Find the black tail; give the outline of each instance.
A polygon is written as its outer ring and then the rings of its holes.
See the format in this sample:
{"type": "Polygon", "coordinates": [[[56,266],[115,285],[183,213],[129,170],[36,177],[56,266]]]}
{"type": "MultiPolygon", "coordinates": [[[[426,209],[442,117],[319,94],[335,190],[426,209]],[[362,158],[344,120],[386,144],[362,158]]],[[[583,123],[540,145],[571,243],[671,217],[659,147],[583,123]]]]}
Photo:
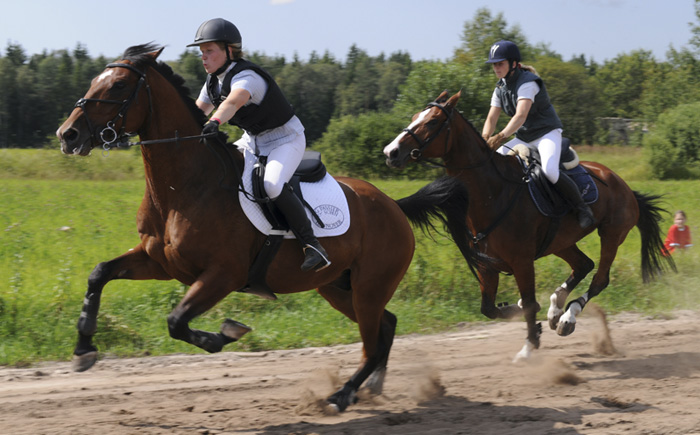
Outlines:
{"type": "Polygon", "coordinates": [[[475,249],[470,242],[471,236],[466,223],[469,197],[466,186],[459,180],[453,177],[442,177],[425,186],[411,196],[399,199],[397,203],[410,221],[415,225],[419,226],[423,232],[429,235],[431,231],[439,232],[435,227],[432,220],[434,218],[439,220],[447,230],[464,257],[472,273],[479,279],[475,269],[491,266],[492,260],[487,256],[475,249]]]}
{"type": "Polygon", "coordinates": [[[676,272],[676,267],[673,258],[669,255],[664,255],[665,249],[662,237],[663,235],[659,224],[662,218],[661,213],[667,211],[657,205],[657,203],[661,196],[644,194],[634,191],[635,196],[640,210],[640,215],[637,224],[641,237],[642,275],[643,281],[647,283],[663,273],[668,268],[676,272]]]}

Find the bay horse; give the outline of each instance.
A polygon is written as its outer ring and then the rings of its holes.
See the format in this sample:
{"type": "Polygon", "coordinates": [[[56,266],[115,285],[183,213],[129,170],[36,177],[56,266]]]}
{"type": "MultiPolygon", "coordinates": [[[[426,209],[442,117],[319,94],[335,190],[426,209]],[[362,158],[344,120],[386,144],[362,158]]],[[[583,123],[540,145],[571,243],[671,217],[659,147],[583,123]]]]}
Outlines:
{"type": "MultiPolygon", "coordinates": [[[[242,154],[223,142],[213,153],[200,134],[206,117],[189,96],[182,77],[175,74],[167,64],[157,60],[163,49],[152,43],[127,48],[121,59],[108,65],[102,73],[93,79],[89,89],[57,132],[63,153],[87,156],[96,145],[108,148],[129,142],[129,138],[138,134],[145,171],[145,193],[136,217],[140,243],[120,256],[98,264],[91,273],[78,326],[78,340],[74,352],[74,371],[87,370],[97,361],[97,350],[93,343],[102,291],[108,282],[119,279],[140,280],[177,280],[189,286],[188,292],[166,318],[170,336],[211,352],[218,352],[226,345],[241,338],[251,328],[227,318],[218,333],[191,329],[188,322],[211,308],[230,293],[245,288],[250,267],[267,238],[245,217],[238,198],[244,161],[242,154]],[[227,155],[234,170],[223,171],[221,155],[227,155]]],[[[416,241],[410,223],[432,226],[432,218],[441,219],[448,229],[466,232],[466,208],[457,204],[466,198],[466,189],[448,180],[426,186],[411,196],[395,201],[367,182],[339,176],[338,181],[347,200],[352,219],[348,230],[341,236],[324,238],[323,244],[332,259],[332,265],[318,272],[303,272],[299,269],[304,257],[297,240],[284,240],[266,275],[266,283],[274,293],[285,294],[315,289],[334,308],[358,324],[363,350],[359,368],[341,388],[325,400],[340,412],[356,401],[356,392],[366,379],[371,393],[380,394],[397,322],[396,316],[385,309],[412,261],[416,241]]]]}
{"type": "Polygon", "coordinates": [[[549,326],[562,336],[570,335],[575,330],[576,318],[590,299],[596,296],[608,286],[610,270],[618,249],[635,224],[641,233],[641,260],[643,281],[647,282],[668,267],[676,269],[670,257],[663,257],[662,233],[659,225],[662,209],[655,205],[660,196],[644,194],[634,191],[616,174],[604,165],[593,162],[580,162],[594,180],[599,190],[599,199],[591,205],[595,218],[595,225],[582,230],[572,212],[561,218],[549,218],[540,213],[527,191],[523,167],[516,157],[502,155],[490,149],[475,127],[455,109],[462,92],[451,96],[445,91],[422,111],[413,116],[412,123],[384,149],[387,166],[401,169],[411,161],[430,162],[443,167],[448,175],[462,180],[468,188],[468,222],[472,246],[494,260],[491,264],[477,266],[482,299],[480,312],[490,319],[510,318],[524,314],[528,332],[525,345],[515,357],[515,361],[530,358],[532,350],[540,347],[541,324],[536,323],[536,315],[540,308],[535,295],[536,288],[534,263],[536,259],[552,254],[564,260],[571,268],[571,273],[550,297],[551,304],[547,314],[549,326]],[[600,257],[598,267],[587,291],[564,307],[567,297],[594,268],[594,262],[577,247],[576,243],[597,228],[600,239],[600,257]],[[514,275],[521,298],[517,305],[495,304],[500,272],[514,275]],[[662,264],[661,258],[669,259],[669,264],[662,264]],[[442,164],[431,159],[441,158],[442,164]]]}

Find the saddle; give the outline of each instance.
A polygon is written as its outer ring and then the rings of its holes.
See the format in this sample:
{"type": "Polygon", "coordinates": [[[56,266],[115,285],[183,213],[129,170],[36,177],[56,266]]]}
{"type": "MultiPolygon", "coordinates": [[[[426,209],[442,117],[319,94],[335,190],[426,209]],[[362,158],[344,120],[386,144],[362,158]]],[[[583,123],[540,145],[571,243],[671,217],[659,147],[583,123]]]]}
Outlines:
{"type": "MultiPolygon", "coordinates": [[[[276,255],[284,238],[284,234],[290,229],[283,215],[269,198],[265,191],[263,182],[267,160],[267,156],[260,156],[252,171],[252,187],[254,199],[261,204],[263,213],[274,229],[268,236],[260,251],[257,255],[248,273],[248,282],[239,292],[254,294],[269,300],[278,299],[267,284],[265,279],[269,265],[276,255]]],[[[303,158],[289,183],[293,191],[309,211],[320,227],[324,227],[324,223],[304,199],[301,187],[301,182],[317,182],[322,180],[328,171],[322,161],[320,152],[310,150],[306,150],[303,158]]]]}
{"type": "MultiPolygon", "coordinates": [[[[321,159],[321,155],[319,151],[306,150],[302,159],[294,174],[288,183],[297,197],[298,197],[306,209],[308,209],[320,227],[324,228],[324,224],[314,211],[304,199],[301,187],[301,182],[317,182],[323,179],[327,172],[326,168],[321,159]]],[[[252,181],[253,195],[256,201],[262,205],[263,213],[272,226],[275,231],[287,232],[289,228],[284,217],[275,206],[273,201],[269,200],[264,188],[264,182],[265,166],[267,162],[267,156],[259,156],[258,161],[255,165],[252,175],[252,181]]]]}
{"type": "MultiPolygon", "coordinates": [[[[537,250],[536,259],[541,256],[554,238],[559,227],[560,218],[564,216],[571,211],[572,205],[557,191],[546,177],[541,165],[541,160],[538,150],[524,145],[516,145],[508,154],[515,155],[522,161],[526,181],[530,195],[539,212],[545,216],[553,218],[553,223],[549,226],[548,233],[537,250]]],[[[598,189],[592,177],[580,163],[578,155],[571,146],[569,138],[563,138],[560,162],[560,170],[571,178],[577,185],[584,201],[588,204],[594,203],[598,198],[598,189]]]]}

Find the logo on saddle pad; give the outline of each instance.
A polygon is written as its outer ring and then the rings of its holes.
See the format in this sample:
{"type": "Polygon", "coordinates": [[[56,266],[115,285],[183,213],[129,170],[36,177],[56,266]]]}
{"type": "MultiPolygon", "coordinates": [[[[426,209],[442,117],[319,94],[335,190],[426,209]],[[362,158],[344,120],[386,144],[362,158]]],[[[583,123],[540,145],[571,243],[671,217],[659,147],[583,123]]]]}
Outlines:
{"type": "MultiPolygon", "coordinates": [[[[342,210],[334,205],[328,204],[323,204],[314,208],[314,211],[325,225],[324,229],[329,230],[337,228],[341,226],[345,220],[345,217],[342,210]]],[[[319,226],[315,219],[310,220],[317,226],[319,226]]]]}

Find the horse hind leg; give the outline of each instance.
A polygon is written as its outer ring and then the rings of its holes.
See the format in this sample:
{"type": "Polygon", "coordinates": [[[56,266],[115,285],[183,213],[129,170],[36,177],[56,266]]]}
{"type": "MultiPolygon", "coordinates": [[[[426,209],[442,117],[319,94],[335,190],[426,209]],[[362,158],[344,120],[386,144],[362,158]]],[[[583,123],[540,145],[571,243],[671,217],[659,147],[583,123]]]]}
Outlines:
{"type": "Polygon", "coordinates": [[[342,412],[349,406],[357,402],[357,392],[362,384],[367,381],[366,387],[371,394],[381,394],[386,373],[388,359],[394,337],[397,320],[395,315],[382,308],[386,303],[367,301],[361,301],[363,308],[359,316],[353,301],[353,290],[350,286],[349,282],[341,286],[337,283],[321,287],[318,291],[334,308],[359,325],[363,343],[363,357],[359,368],[342,387],[326,399],[329,406],[337,412],[342,412]],[[382,313],[378,315],[375,314],[377,308],[382,309],[382,313]],[[381,319],[376,323],[373,318],[381,319]]]}
{"type": "MultiPolygon", "coordinates": [[[[557,327],[557,334],[561,336],[567,336],[574,332],[576,324],[576,316],[581,313],[588,301],[602,292],[609,285],[609,275],[611,267],[616,255],[618,247],[621,242],[617,242],[618,239],[612,239],[608,237],[601,236],[601,258],[599,263],[599,267],[592,280],[588,290],[582,296],[568,304],[565,313],[561,316],[559,324],[557,327]]],[[[623,236],[620,240],[624,240],[623,236]]]]}
{"type": "Polygon", "coordinates": [[[366,381],[365,386],[371,395],[382,395],[384,382],[386,376],[389,353],[393,344],[397,322],[396,316],[387,310],[385,310],[380,329],[380,348],[386,349],[384,356],[366,381]]]}
{"type": "Polygon", "coordinates": [[[572,270],[567,280],[558,287],[550,297],[550,305],[547,316],[550,329],[557,330],[561,317],[565,312],[564,308],[566,300],[570,294],[595,266],[594,262],[574,245],[572,247],[564,251],[555,254],[568,263],[572,270]]]}

